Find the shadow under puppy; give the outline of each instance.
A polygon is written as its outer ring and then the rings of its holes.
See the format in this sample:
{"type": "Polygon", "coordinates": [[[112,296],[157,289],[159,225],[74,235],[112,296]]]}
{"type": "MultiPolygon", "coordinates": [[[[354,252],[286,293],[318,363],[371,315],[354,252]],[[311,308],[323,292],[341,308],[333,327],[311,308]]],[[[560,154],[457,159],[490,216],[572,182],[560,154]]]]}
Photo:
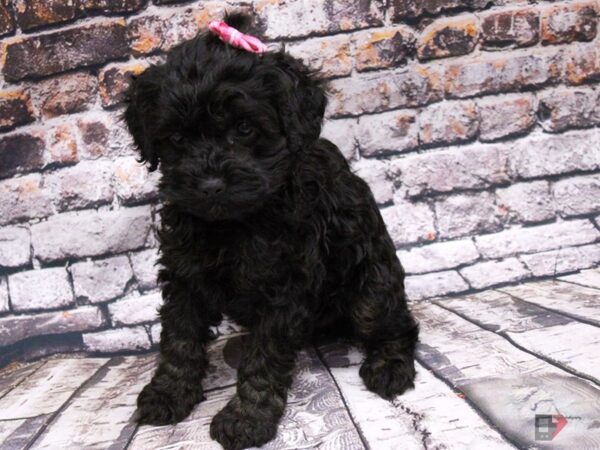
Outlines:
{"type": "MultiPolygon", "coordinates": [[[[228,450],[262,445],[273,438],[285,406],[296,355],[317,333],[347,331],[364,345],[366,357],[359,372],[367,388],[388,399],[414,386],[414,353],[419,328],[408,310],[403,287],[404,273],[368,185],[353,173],[336,145],[319,137],[326,103],[325,91],[301,62],[282,51],[258,54],[232,47],[208,31],[172,50],[164,64],[149,67],[131,85],[125,119],[143,159],[153,171],[160,166],[161,227],[159,234],[161,255],[159,276],[165,301],[160,311],[162,327],[159,365],[152,380],[138,397],[138,422],[145,424],[167,424],[182,421],[203,398],[202,381],[208,365],[206,346],[211,337],[210,327],[219,323],[225,313],[250,331],[238,372],[237,393],[212,420],[210,434],[228,450]]],[[[225,19],[230,25],[245,30],[250,18],[236,13],[225,19]]]]}

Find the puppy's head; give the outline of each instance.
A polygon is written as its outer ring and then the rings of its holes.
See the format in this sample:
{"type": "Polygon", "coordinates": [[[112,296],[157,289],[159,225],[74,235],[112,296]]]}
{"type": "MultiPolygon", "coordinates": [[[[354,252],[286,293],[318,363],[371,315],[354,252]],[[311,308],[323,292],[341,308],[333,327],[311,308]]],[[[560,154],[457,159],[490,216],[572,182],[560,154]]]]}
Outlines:
{"type": "MultiPolygon", "coordinates": [[[[129,92],[125,120],[144,161],[148,163],[150,171],[160,167],[162,174],[160,189],[163,200],[189,213],[209,221],[238,219],[257,211],[282,188],[290,177],[298,153],[314,143],[319,137],[326,101],[325,93],[319,83],[312,78],[304,65],[284,52],[267,52],[260,55],[231,47],[206,31],[172,51],[164,64],[150,67],[132,82],[129,92]]],[[[226,18],[227,23],[244,32],[250,19],[246,16],[233,15],[226,18]]]]}

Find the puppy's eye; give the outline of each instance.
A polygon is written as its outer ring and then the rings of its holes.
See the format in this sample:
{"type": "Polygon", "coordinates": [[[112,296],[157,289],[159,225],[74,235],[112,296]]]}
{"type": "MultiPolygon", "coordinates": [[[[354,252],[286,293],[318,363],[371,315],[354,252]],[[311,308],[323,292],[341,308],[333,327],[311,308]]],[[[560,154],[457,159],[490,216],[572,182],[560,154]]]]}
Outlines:
{"type": "Polygon", "coordinates": [[[248,121],[241,121],[237,123],[236,128],[237,134],[241,136],[247,136],[251,135],[254,131],[254,129],[248,121]]]}
{"type": "Polygon", "coordinates": [[[171,143],[175,144],[176,145],[181,145],[184,141],[185,140],[184,136],[180,133],[175,133],[171,135],[170,138],[171,143]]]}

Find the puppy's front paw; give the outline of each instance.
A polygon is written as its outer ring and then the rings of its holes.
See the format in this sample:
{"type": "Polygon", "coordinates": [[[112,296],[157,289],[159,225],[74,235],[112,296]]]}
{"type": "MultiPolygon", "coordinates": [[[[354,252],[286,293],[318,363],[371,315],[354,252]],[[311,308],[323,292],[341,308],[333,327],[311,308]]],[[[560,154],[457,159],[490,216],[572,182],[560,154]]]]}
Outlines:
{"type": "Polygon", "coordinates": [[[415,374],[414,361],[412,359],[397,359],[367,358],[361,367],[359,373],[368,389],[376,393],[385,399],[390,400],[409,389],[414,388],[414,382],[415,374]]]}
{"type": "Polygon", "coordinates": [[[247,407],[242,408],[239,400],[235,396],[212,420],[210,428],[210,436],[221,444],[225,450],[239,450],[251,447],[258,447],[268,442],[275,436],[277,428],[277,420],[273,420],[265,419],[264,412],[253,414],[252,409],[247,407]]]}
{"type": "Polygon", "coordinates": [[[189,415],[198,401],[202,400],[202,394],[185,396],[177,395],[154,381],[145,386],[139,395],[137,401],[138,410],[137,415],[137,420],[139,424],[158,425],[162,425],[178,423],[189,415]]]}

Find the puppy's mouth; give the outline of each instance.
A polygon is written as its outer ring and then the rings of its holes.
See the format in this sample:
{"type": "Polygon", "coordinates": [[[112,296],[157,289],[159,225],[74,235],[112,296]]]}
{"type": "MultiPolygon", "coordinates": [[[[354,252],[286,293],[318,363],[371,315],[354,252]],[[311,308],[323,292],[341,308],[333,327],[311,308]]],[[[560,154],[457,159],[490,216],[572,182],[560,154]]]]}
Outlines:
{"type": "Polygon", "coordinates": [[[207,195],[195,190],[165,192],[165,201],[172,205],[176,205],[180,209],[186,213],[207,221],[226,221],[243,219],[246,216],[255,212],[263,207],[265,200],[266,186],[257,186],[253,189],[243,188],[234,186],[230,186],[221,192],[207,195]]]}

